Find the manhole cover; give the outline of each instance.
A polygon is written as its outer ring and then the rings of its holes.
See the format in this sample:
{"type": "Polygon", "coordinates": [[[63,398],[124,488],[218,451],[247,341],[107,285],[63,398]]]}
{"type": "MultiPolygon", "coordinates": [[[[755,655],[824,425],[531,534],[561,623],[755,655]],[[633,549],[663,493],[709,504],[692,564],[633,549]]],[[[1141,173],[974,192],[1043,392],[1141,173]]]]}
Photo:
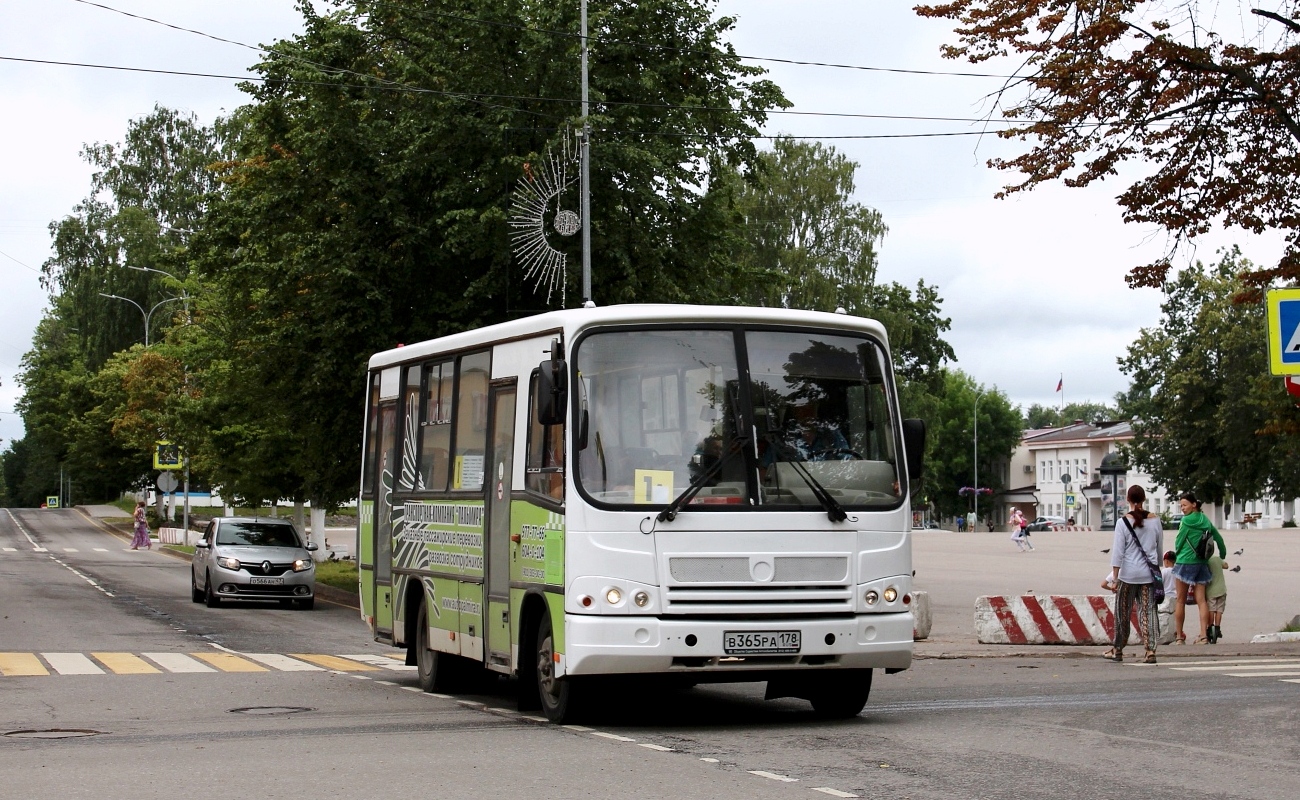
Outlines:
{"type": "Polygon", "coordinates": [[[236,713],[252,715],[278,715],[291,714],[305,712],[315,710],[307,707],[270,706],[271,707],[248,707],[231,709],[229,713],[236,713]]]}
{"type": "Polygon", "coordinates": [[[101,731],[86,729],[32,729],[30,730],[18,730],[6,732],[2,736],[13,738],[30,739],[56,739],[73,738],[100,735],[101,731]]]}

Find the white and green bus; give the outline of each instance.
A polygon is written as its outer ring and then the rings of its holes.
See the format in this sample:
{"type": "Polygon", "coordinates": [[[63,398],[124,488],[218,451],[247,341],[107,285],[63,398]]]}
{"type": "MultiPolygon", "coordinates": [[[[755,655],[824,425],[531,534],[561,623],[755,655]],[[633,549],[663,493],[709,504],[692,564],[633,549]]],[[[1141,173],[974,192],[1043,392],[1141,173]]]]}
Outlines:
{"type": "Polygon", "coordinates": [[[757,308],[627,305],[557,311],[381,352],[370,359],[358,532],[361,612],[377,640],[405,649],[425,691],[443,690],[473,670],[518,676],[521,707],[540,706],[553,722],[569,720],[596,690],[595,676],[675,676],[683,682],[766,681],[768,697],[805,697],[822,716],[856,716],[867,702],[874,668],[900,672],[912,663],[913,639],[910,486],[919,480],[925,426],[900,417],[885,331],[878,322],[839,314],[757,308]]]}

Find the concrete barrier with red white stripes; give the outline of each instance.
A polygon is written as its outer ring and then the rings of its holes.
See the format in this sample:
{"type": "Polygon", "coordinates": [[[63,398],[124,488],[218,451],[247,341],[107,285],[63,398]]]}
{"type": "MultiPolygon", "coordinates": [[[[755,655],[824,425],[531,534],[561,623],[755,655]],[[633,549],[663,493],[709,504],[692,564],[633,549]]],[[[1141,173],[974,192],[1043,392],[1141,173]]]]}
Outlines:
{"type": "MultiPolygon", "coordinates": [[[[988,644],[1051,644],[1074,645],[1108,644],[1113,641],[1115,626],[1114,595],[1058,596],[1023,595],[1019,596],[986,596],[977,598],[975,608],[975,625],[978,642],[988,644]]],[[[1160,615],[1161,634],[1157,640],[1164,645],[1173,640],[1173,628],[1166,615],[1160,615]]],[[[1130,620],[1130,643],[1139,644],[1136,609],[1130,620]]]]}
{"type": "Polygon", "coordinates": [[[1069,525],[1052,525],[1050,530],[1057,531],[1092,531],[1091,526],[1069,525]]]}

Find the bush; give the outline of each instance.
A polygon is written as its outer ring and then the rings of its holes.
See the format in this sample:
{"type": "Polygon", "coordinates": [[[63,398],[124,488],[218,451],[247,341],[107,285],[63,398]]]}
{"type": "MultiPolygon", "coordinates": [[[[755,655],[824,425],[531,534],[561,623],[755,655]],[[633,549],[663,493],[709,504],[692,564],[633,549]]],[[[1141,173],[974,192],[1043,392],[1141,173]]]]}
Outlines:
{"type": "Polygon", "coordinates": [[[1280,527],[1285,528],[1296,528],[1298,523],[1293,519],[1291,520],[1285,520],[1280,527]]]}

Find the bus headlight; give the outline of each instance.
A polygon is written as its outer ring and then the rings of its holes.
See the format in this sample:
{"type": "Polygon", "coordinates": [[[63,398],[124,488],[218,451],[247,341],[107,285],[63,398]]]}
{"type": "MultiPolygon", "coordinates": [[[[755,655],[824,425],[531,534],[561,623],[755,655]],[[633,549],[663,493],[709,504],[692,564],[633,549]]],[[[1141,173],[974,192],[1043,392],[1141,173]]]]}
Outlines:
{"type": "Polygon", "coordinates": [[[616,587],[610,587],[605,594],[605,599],[609,605],[618,605],[622,599],[621,591],[616,587]]]}
{"type": "Polygon", "coordinates": [[[884,600],[888,603],[892,603],[898,598],[898,592],[896,588],[891,586],[884,590],[883,595],[884,600]]]}
{"type": "Polygon", "coordinates": [[[647,592],[643,591],[638,591],[633,596],[633,602],[638,607],[643,608],[649,603],[650,598],[647,592]]]}
{"type": "Polygon", "coordinates": [[[869,589],[864,595],[864,600],[867,605],[872,606],[876,604],[879,599],[879,594],[873,589],[869,589]]]}

